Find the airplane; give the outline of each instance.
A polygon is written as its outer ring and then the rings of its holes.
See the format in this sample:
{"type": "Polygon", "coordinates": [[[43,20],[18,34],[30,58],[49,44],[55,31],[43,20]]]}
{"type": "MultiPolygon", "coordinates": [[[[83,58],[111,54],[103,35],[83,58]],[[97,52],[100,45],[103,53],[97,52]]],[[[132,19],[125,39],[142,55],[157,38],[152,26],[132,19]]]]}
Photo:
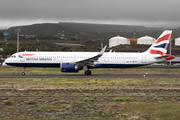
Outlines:
{"type": "Polygon", "coordinates": [[[27,52],[29,51],[15,53],[5,60],[5,64],[12,66],[23,67],[23,70],[22,75],[25,75],[25,68],[28,67],[53,67],[60,68],[61,72],[78,72],[78,71],[83,69],[85,70],[84,74],[87,75],[91,75],[91,70],[89,69],[100,68],[128,68],[142,66],[167,60],[173,59],[174,57],[175,56],[166,54],[167,52],[168,45],[171,38],[172,31],[170,30],[165,30],[159,37],[150,47],[147,51],[141,53],[127,52],[105,52],[107,46],[104,47],[99,53],[97,52],[34,52],[27,52]]]}

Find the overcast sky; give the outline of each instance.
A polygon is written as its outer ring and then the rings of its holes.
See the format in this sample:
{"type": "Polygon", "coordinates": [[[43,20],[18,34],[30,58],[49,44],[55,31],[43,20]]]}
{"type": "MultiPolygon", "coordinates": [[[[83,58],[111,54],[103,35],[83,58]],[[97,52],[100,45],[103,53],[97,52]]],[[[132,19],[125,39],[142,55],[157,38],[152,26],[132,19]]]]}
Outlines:
{"type": "Polygon", "coordinates": [[[95,23],[110,24],[131,25],[155,26],[163,27],[161,26],[170,27],[180,27],[180,0],[0,0],[0,28],[21,25],[30,25],[36,23],[49,23],[68,22],[72,22],[95,23]]]}

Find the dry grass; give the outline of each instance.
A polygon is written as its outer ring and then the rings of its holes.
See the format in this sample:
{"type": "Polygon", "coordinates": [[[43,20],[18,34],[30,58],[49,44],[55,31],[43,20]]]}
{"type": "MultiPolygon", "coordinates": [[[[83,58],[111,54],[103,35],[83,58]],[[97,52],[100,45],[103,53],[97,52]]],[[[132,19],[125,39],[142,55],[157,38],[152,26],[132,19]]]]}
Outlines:
{"type": "MultiPolygon", "coordinates": [[[[174,119],[179,119],[180,117],[179,113],[180,109],[180,78],[98,78],[87,78],[89,77],[81,78],[75,78],[0,78],[0,95],[3,97],[0,97],[0,120],[33,119],[38,119],[36,120],[45,119],[71,119],[80,120],[103,119],[107,120],[112,119],[112,120],[121,119],[143,119],[141,120],[150,119],[165,119],[169,120],[174,119]],[[11,101],[10,105],[5,104],[6,101],[11,101]],[[16,97],[12,97],[7,95],[16,95],[16,97]],[[29,104],[29,100],[33,102],[33,104],[29,104]],[[43,95],[48,95],[45,97],[41,96],[43,95]],[[160,96],[162,95],[168,95],[166,96],[160,96]],[[27,97],[22,96],[26,95],[27,97]]],[[[150,74],[156,73],[157,74],[178,74],[179,69],[172,69],[168,70],[166,69],[136,68],[134,69],[102,69],[92,70],[97,74],[107,73],[110,74],[130,74],[130,72],[134,74],[143,74],[147,72],[150,74]]],[[[30,74],[34,74],[37,72],[38,74],[51,73],[58,74],[61,72],[56,69],[28,68],[27,73],[30,74]]],[[[1,67],[2,74],[13,74],[10,72],[15,72],[17,75],[21,68],[6,68],[5,72],[1,67]]]]}

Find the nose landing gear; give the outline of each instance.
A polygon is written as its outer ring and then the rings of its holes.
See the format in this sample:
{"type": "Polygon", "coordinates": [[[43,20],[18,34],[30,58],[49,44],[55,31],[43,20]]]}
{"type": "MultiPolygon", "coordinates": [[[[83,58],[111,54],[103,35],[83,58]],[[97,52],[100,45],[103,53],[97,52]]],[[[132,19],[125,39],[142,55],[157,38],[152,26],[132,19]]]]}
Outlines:
{"type": "Polygon", "coordinates": [[[25,75],[25,71],[26,67],[23,67],[23,72],[20,74],[24,76],[25,75]]]}

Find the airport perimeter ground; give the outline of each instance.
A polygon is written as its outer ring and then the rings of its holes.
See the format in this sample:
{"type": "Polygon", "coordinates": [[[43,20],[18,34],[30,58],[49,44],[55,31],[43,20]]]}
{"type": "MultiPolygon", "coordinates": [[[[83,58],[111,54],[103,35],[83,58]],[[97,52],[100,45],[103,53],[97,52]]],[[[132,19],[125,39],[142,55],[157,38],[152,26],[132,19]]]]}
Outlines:
{"type": "Polygon", "coordinates": [[[146,67],[127,69],[96,69],[92,70],[92,76],[84,76],[83,70],[78,73],[61,73],[59,68],[26,68],[26,76],[21,76],[22,68],[10,67],[0,67],[0,119],[6,120],[25,119],[70,119],[81,120],[88,119],[86,120],[97,119],[118,119],[139,119],[144,120],[151,119],[172,120],[180,119],[180,68],[178,67],[168,67],[166,66],[162,67],[157,67],[151,68],[146,67]]]}

